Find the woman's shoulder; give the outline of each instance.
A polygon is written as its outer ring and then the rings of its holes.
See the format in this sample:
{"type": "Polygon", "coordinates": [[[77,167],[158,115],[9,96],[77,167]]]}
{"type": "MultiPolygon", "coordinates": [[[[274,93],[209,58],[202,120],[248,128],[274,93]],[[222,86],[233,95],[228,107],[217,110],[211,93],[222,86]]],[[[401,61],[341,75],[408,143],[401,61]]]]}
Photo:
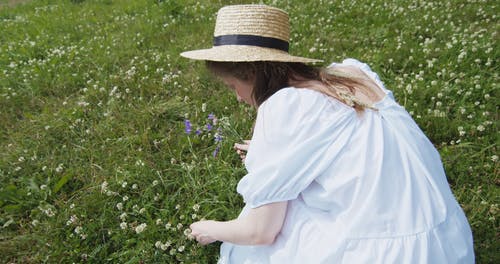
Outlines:
{"type": "Polygon", "coordinates": [[[260,107],[270,107],[299,108],[303,110],[321,106],[330,101],[329,97],[322,93],[308,88],[286,87],[277,91],[264,102],[260,107]]]}

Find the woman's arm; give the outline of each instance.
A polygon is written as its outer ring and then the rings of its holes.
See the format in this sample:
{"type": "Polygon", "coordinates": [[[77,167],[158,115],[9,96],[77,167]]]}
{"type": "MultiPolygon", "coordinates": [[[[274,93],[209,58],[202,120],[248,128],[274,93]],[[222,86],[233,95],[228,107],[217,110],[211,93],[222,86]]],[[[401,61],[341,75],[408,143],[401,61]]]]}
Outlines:
{"type": "Polygon", "coordinates": [[[287,201],[267,204],[254,209],[250,209],[247,215],[243,217],[229,221],[224,222],[208,220],[196,222],[191,225],[192,234],[200,244],[208,244],[218,240],[241,245],[261,245],[272,244],[281,230],[285,218],[287,206],[287,201]]]}

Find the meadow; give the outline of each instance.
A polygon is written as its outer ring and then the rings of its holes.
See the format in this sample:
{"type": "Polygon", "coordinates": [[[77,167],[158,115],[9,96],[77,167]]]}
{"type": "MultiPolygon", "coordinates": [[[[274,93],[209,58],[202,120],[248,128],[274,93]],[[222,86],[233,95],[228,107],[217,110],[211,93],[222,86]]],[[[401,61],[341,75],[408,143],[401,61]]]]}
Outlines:
{"type": "MultiPolygon", "coordinates": [[[[182,51],[210,47],[216,11],[224,5],[251,1],[66,0],[0,1],[0,262],[6,263],[215,263],[220,243],[202,247],[189,238],[189,224],[200,219],[230,219],[237,216],[244,203],[236,192],[236,184],[246,171],[232,147],[234,143],[250,137],[256,110],[238,103],[233,95],[206,71],[202,62],[190,61],[177,55],[182,51]]],[[[366,0],[270,1],[260,2],[286,9],[290,14],[292,29],[291,53],[325,60],[321,66],[350,57],[367,62],[438,148],[453,192],[466,214],[473,230],[477,263],[500,263],[498,124],[499,110],[499,20],[499,2],[492,0],[366,0]]]]}

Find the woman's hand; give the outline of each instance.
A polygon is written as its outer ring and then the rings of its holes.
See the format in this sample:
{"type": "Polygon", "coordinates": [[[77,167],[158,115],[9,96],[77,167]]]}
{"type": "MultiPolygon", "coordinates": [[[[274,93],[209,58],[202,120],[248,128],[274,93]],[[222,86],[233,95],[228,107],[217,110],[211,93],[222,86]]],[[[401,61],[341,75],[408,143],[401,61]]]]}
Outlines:
{"type": "Polygon", "coordinates": [[[239,156],[240,156],[241,160],[244,161],[246,157],[246,154],[248,150],[250,142],[250,140],[244,140],[242,144],[238,143],[236,143],[234,144],[234,148],[239,156]]]}
{"type": "Polygon", "coordinates": [[[215,221],[209,220],[205,221],[199,221],[194,223],[190,225],[191,233],[191,235],[195,238],[198,243],[202,245],[206,245],[215,242],[216,240],[209,235],[211,230],[211,226],[213,225],[215,221]]]}

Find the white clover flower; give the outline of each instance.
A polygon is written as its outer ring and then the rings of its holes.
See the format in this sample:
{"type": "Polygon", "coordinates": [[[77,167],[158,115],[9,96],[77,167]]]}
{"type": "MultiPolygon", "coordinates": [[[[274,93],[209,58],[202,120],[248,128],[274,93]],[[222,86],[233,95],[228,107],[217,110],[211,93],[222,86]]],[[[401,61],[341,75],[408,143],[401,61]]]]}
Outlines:
{"type": "Polygon", "coordinates": [[[138,234],[142,232],[146,229],[147,225],[146,223],[143,223],[139,225],[135,228],[135,232],[138,234]]]}
{"type": "Polygon", "coordinates": [[[121,211],[123,208],[123,204],[120,202],[116,204],[116,208],[121,211]]]}
{"type": "Polygon", "coordinates": [[[106,181],[104,181],[101,185],[101,193],[105,193],[107,190],[108,186],[108,182],[106,181]]]}
{"type": "Polygon", "coordinates": [[[206,110],[207,104],[205,103],[203,103],[201,107],[202,112],[206,112],[206,110]]]}
{"type": "Polygon", "coordinates": [[[81,226],[77,226],[76,228],[75,226],[74,233],[79,234],[82,232],[83,228],[81,226]]]}
{"type": "Polygon", "coordinates": [[[123,212],[125,213],[122,213],[119,217],[122,221],[126,221],[125,220],[127,216],[127,213],[123,212]]]}
{"type": "Polygon", "coordinates": [[[39,221],[35,219],[36,220],[32,220],[31,225],[36,226],[39,224],[39,221]]]}
{"type": "Polygon", "coordinates": [[[200,208],[200,205],[198,204],[194,204],[196,205],[193,205],[192,209],[196,212],[198,212],[200,208]]]}
{"type": "Polygon", "coordinates": [[[169,246],[166,242],[165,244],[161,244],[160,248],[165,251],[166,250],[167,250],[169,246]]]}
{"type": "Polygon", "coordinates": [[[158,180],[154,180],[152,183],[152,186],[154,186],[158,185],[159,181],[158,183],[158,180]]]}
{"type": "Polygon", "coordinates": [[[136,204],[134,205],[133,205],[132,209],[134,210],[138,210],[139,208],[137,204],[136,204]]]}
{"type": "Polygon", "coordinates": [[[123,181],[121,185],[123,189],[124,188],[126,187],[128,183],[125,181],[124,182],[123,181]]]}
{"type": "Polygon", "coordinates": [[[166,225],[165,223],[165,227],[168,231],[171,227],[171,223],[169,221],[166,225]]]}
{"type": "Polygon", "coordinates": [[[137,184],[133,184],[132,187],[132,189],[137,189],[138,187],[138,185],[137,184]]]}
{"type": "Polygon", "coordinates": [[[125,230],[127,227],[128,226],[126,222],[121,222],[120,224],[120,228],[123,230],[125,230]]]}
{"type": "Polygon", "coordinates": [[[481,132],[485,130],[485,127],[482,125],[478,125],[477,128],[477,130],[481,132]]]}
{"type": "Polygon", "coordinates": [[[183,252],[185,250],[185,246],[180,246],[180,248],[179,246],[177,250],[180,252],[183,252]]]}
{"type": "Polygon", "coordinates": [[[177,210],[179,210],[181,206],[178,204],[175,206],[176,211],[177,210]]]}
{"type": "Polygon", "coordinates": [[[159,217],[156,221],[156,225],[161,225],[162,223],[162,219],[160,218],[159,217]]]}
{"type": "Polygon", "coordinates": [[[46,208],[48,209],[44,210],[44,212],[48,217],[52,217],[56,214],[55,213],[52,209],[53,208],[46,208]]]}
{"type": "Polygon", "coordinates": [[[72,204],[70,204],[69,208],[72,209],[74,209],[75,205],[73,202],[72,204]]]}
{"type": "Polygon", "coordinates": [[[163,245],[161,241],[156,241],[155,244],[156,249],[157,248],[161,248],[162,244],[163,245]]]}
{"type": "Polygon", "coordinates": [[[42,190],[46,190],[47,189],[47,185],[41,185],[40,188],[42,190]]]}
{"type": "Polygon", "coordinates": [[[496,155],[492,155],[491,157],[491,161],[495,162],[498,161],[498,156],[496,155]]]}
{"type": "Polygon", "coordinates": [[[178,223],[180,224],[177,224],[177,229],[179,230],[183,228],[183,224],[182,223],[178,223]]]}
{"type": "Polygon", "coordinates": [[[139,211],[140,214],[142,214],[146,212],[146,209],[145,208],[141,208],[139,211]]]}
{"type": "Polygon", "coordinates": [[[191,229],[188,228],[184,230],[183,233],[184,235],[190,239],[194,236],[191,235],[192,230],[191,232],[191,229]]]}
{"type": "Polygon", "coordinates": [[[67,221],[66,225],[70,225],[76,223],[78,221],[78,217],[76,215],[72,215],[68,221],[67,221]]]}
{"type": "Polygon", "coordinates": [[[193,220],[197,218],[198,217],[197,214],[192,214],[191,217],[193,220]]]}
{"type": "Polygon", "coordinates": [[[63,170],[63,164],[62,163],[57,165],[59,166],[57,167],[56,167],[55,171],[59,173],[60,172],[63,170]]]}
{"type": "Polygon", "coordinates": [[[125,196],[122,197],[122,199],[124,202],[130,199],[129,198],[126,194],[125,196]]]}

